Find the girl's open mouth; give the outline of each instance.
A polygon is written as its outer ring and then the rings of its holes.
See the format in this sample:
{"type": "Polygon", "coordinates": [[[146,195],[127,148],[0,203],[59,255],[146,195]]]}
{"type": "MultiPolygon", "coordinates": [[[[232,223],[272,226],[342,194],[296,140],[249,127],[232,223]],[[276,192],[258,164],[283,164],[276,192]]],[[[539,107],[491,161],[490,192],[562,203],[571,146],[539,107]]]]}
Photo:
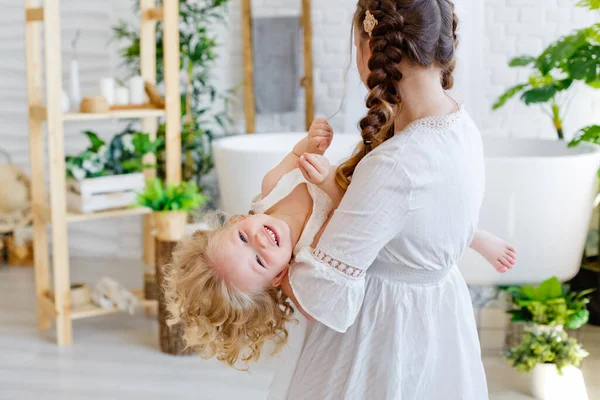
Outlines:
{"type": "Polygon", "coordinates": [[[279,247],[279,237],[277,233],[273,228],[268,226],[264,226],[264,228],[268,236],[274,244],[278,247],[279,247]]]}

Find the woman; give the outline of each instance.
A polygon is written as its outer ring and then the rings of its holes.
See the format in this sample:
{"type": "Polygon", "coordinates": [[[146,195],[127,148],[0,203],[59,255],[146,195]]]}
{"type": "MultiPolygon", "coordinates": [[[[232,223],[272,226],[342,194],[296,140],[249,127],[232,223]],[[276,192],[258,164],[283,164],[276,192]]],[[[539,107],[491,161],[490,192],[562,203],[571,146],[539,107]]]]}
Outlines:
{"type": "Polygon", "coordinates": [[[460,400],[487,399],[487,389],[471,302],[466,285],[455,264],[473,237],[484,192],[484,164],[480,134],[461,104],[445,90],[451,88],[455,57],[457,20],[449,0],[359,0],[355,16],[355,41],[358,67],[363,81],[371,91],[367,99],[368,114],[360,123],[363,140],[352,157],[337,170],[337,182],[347,192],[314,250],[300,252],[284,286],[286,293],[306,316],[317,321],[306,340],[288,395],[289,399],[460,400]]]}

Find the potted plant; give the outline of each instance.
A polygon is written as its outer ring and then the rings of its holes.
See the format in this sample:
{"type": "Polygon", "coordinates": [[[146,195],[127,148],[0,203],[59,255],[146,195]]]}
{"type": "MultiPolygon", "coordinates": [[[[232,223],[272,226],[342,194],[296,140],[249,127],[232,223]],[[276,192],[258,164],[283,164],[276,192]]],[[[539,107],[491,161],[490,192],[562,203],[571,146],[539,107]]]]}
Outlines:
{"type": "Polygon", "coordinates": [[[571,292],[569,285],[561,284],[555,276],[544,281],[538,286],[525,285],[521,287],[515,286],[502,288],[511,295],[512,304],[507,312],[512,316],[511,321],[534,325],[559,326],[571,330],[579,329],[589,321],[589,313],[585,306],[590,302],[589,296],[595,289],[578,292],[571,292]]]}
{"type": "Polygon", "coordinates": [[[192,212],[206,201],[195,182],[191,181],[178,184],[164,184],[158,179],[149,182],[143,192],[138,195],[138,205],[152,209],[154,232],[156,239],[156,261],[154,277],[144,276],[146,298],[154,298],[149,296],[156,295],[159,304],[158,309],[159,334],[161,351],[174,355],[188,355],[193,353],[193,349],[187,347],[183,338],[183,329],[179,324],[172,327],[167,326],[168,313],[164,299],[164,292],[160,289],[163,285],[167,266],[170,264],[173,251],[179,241],[184,237],[188,213],[192,212]]]}
{"type": "MultiPolygon", "coordinates": [[[[529,67],[532,71],[526,82],[520,83],[508,89],[499,98],[493,106],[494,111],[500,108],[510,99],[519,94],[522,101],[527,105],[541,105],[542,110],[551,118],[559,140],[565,140],[563,123],[567,100],[565,92],[571,88],[574,82],[578,81],[594,88],[600,88],[600,22],[594,25],[574,31],[552,43],[539,56],[523,55],[513,58],[509,63],[509,67],[529,67]]],[[[579,130],[571,145],[575,145],[584,140],[597,142],[600,135],[600,126],[592,125],[579,130]]],[[[593,10],[600,10],[600,0],[581,0],[576,5],[593,10]]]]}
{"type": "Polygon", "coordinates": [[[142,133],[128,129],[114,137],[109,144],[99,138],[97,134],[91,131],[82,132],[88,137],[90,144],[88,148],[79,154],[65,157],[67,176],[67,198],[68,208],[74,211],[84,213],[126,207],[135,202],[136,191],[143,189],[145,184],[144,169],[154,167],[143,162],[143,158],[148,154],[155,154],[161,145],[161,140],[151,141],[148,134],[142,133]]]}
{"type": "Polygon", "coordinates": [[[539,399],[563,398],[568,393],[572,395],[576,390],[585,395],[585,387],[581,373],[578,368],[581,362],[589,354],[578,344],[576,339],[569,337],[565,329],[572,330],[579,329],[588,322],[589,316],[586,306],[589,302],[589,296],[593,290],[577,292],[571,291],[569,285],[561,284],[555,276],[544,281],[538,286],[507,287],[503,289],[511,295],[511,306],[507,311],[512,317],[511,322],[524,324],[524,333],[519,344],[507,350],[505,357],[514,368],[521,372],[532,373],[531,385],[534,396],[539,399]]]}
{"type": "Polygon", "coordinates": [[[572,398],[582,399],[587,398],[582,374],[578,367],[584,358],[589,355],[573,338],[569,338],[565,331],[557,326],[535,326],[527,329],[521,343],[517,346],[508,350],[505,355],[508,362],[516,369],[521,372],[532,374],[531,386],[534,397],[541,400],[572,398]]]}
{"type": "Polygon", "coordinates": [[[154,231],[157,239],[166,242],[175,242],[180,240],[184,235],[188,214],[190,214],[206,201],[206,197],[202,195],[198,186],[192,181],[184,182],[177,184],[164,184],[158,179],[154,179],[147,184],[143,192],[139,193],[137,197],[137,205],[150,208],[153,212],[154,231]]]}

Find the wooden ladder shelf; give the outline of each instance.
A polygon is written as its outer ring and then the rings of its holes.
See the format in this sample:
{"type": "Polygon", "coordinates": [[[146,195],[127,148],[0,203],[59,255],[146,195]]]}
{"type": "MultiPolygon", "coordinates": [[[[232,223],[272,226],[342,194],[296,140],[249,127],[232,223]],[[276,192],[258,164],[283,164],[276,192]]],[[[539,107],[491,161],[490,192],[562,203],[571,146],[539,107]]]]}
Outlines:
{"type": "MultiPolygon", "coordinates": [[[[72,320],[103,315],[118,311],[102,309],[90,304],[80,309],[71,308],[69,252],[67,230],[67,223],[144,214],[144,262],[154,266],[154,240],[151,235],[150,220],[146,209],[133,209],[110,211],[92,214],[74,214],[67,211],[66,202],[66,176],[64,146],[64,123],[71,121],[127,118],[141,118],[143,131],[156,138],[159,117],[166,117],[166,137],[167,179],[177,184],[181,179],[181,113],[179,71],[179,0],[163,0],[162,8],[157,8],[156,0],[140,0],[141,17],[141,75],[148,82],[156,84],[156,22],[162,20],[164,35],[164,69],[166,96],[166,110],[128,110],[97,114],[63,113],[61,109],[62,78],[60,0],[44,0],[43,8],[40,0],[25,0],[26,46],[26,69],[28,85],[30,158],[32,179],[32,201],[34,232],[34,263],[39,329],[49,329],[53,320],[56,324],[57,342],[60,346],[72,344],[72,320]],[[44,122],[47,126],[49,186],[50,205],[46,203],[45,170],[44,122]],[[53,285],[54,298],[50,298],[49,240],[46,227],[51,222],[52,247],[53,285]],[[46,107],[43,106],[42,69],[45,69],[46,107]],[[44,23],[44,43],[47,50],[42,61],[42,42],[41,27],[44,23]]],[[[147,171],[145,176],[149,179],[155,177],[156,171],[147,171]]],[[[143,306],[149,304],[142,299],[143,306]]]]}

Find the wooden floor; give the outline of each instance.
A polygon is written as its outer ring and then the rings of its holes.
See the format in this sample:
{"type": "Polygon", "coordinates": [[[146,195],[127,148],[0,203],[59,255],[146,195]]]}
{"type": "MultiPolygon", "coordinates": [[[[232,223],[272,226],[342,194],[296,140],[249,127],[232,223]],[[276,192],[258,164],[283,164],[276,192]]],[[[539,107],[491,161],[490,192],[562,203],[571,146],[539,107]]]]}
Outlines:
{"type": "MultiPolygon", "coordinates": [[[[162,354],[158,349],[158,331],[154,319],[139,311],[136,315],[118,314],[74,322],[74,346],[60,350],[54,343],[54,330],[38,333],[35,322],[33,271],[29,268],[12,268],[0,266],[0,400],[57,399],[148,400],[183,399],[206,400],[265,400],[272,372],[273,363],[265,362],[253,367],[251,372],[237,372],[213,361],[203,360],[197,357],[174,357],[162,354]]],[[[110,276],[129,287],[141,287],[142,265],[136,262],[96,260],[72,260],[72,280],[92,283],[104,276],[110,276]]],[[[513,371],[495,351],[486,350],[484,358],[492,400],[513,400],[528,399],[527,377],[513,371]]],[[[593,356],[583,364],[590,400],[600,400],[600,329],[588,328],[584,343],[593,356]]]]}

